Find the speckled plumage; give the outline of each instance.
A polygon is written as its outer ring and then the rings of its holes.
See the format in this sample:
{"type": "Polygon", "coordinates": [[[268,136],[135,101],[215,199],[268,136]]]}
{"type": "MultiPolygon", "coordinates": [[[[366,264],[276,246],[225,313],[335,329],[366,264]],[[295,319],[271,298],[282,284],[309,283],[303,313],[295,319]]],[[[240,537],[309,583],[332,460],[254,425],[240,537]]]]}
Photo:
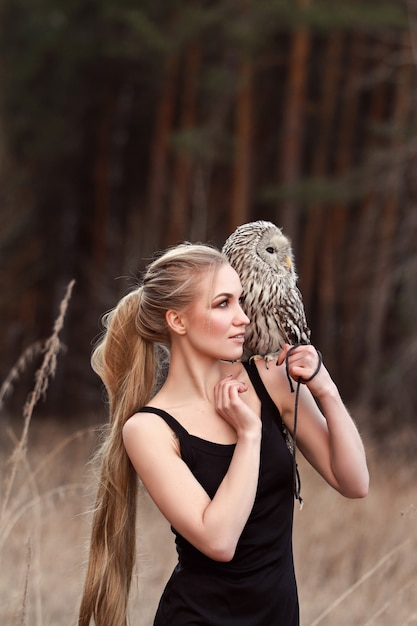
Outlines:
{"type": "Polygon", "coordinates": [[[247,360],[252,356],[276,355],[284,343],[310,343],[310,330],[307,325],[301,294],[297,286],[297,275],[295,269],[293,255],[290,241],[277,226],[270,222],[260,220],[242,225],[231,234],[225,243],[222,251],[239,275],[243,289],[242,307],[251,321],[247,328],[243,359],[247,360]]]}

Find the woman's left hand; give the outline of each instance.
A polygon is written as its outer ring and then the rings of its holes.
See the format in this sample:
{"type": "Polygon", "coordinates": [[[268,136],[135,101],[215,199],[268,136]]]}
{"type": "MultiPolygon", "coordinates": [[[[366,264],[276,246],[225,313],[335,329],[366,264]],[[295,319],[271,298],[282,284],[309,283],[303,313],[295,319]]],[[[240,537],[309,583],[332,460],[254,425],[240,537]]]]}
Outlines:
{"type": "Polygon", "coordinates": [[[321,356],[313,345],[309,344],[293,346],[289,344],[284,344],[282,351],[278,354],[277,365],[282,365],[287,359],[288,363],[288,372],[292,379],[307,385],[313,395],[318,397],[327,392],[335,385],[322,362],[321,356]]]}

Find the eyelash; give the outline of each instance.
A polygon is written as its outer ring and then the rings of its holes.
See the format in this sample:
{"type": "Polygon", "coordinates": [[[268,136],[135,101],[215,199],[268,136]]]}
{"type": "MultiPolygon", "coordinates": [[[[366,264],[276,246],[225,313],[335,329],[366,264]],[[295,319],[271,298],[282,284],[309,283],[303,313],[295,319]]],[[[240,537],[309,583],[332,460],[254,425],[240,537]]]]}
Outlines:
{"type": "MultiPolygon", "coordinates": [[[[217,305],[221,308],[225,308],[226,307],[224,306],[229,304],[229,299],[226,299],[222,301],[217,305]]],[[[241,297],[238,298],[238,302],[241,307],[242,304],[244,299],[242,295],[241,297]]]]}

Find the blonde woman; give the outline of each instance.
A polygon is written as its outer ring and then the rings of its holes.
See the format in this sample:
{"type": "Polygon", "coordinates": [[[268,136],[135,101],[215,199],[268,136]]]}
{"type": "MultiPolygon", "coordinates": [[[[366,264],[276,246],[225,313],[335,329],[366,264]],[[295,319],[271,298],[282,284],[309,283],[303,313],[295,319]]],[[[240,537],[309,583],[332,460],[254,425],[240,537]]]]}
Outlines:
{"type": "MultiPolygon", "coordinates": [[[[102,468],[93,523],[89,563],[80,611],[79,626],[88,626],[93,619],[97,626],[126,626],[128,599],[135,554],[135,526],[137,475],[174,531],[179,561],[162,595],[153,626],[295,626],[300,623],[292,551],[292,529],[294,496],[292,457],[285,440],[285,427],[291,431],[294,405],[284,365],[290,345],[284,348],[277,367],[266,367],[264,362],[240,363],[246,327],[249,321],[240,306],[241,286],[238,276],[220,252],[208,246],[185,244],[167,251],[148,266],[142,285],[124,297],[105,318],[105,332],[92,357],[93,367],[105,384],[109,399],[110,421],[108,435],[99,453],[102,468]],[[157,386],[159,346],[167,346],[171,358],[163,387],[157,386]]],[[[348,497],[355,498],[367,495],[368,473],[362,441],[324,364],[313,378],[301,388],[298,412],[297,442],[302,453],[331,486],[348,497]]],[[[289,375],[309,379],[317,369],[317,353],[312,346],[299,346],[288,355],[289,375]]]]}

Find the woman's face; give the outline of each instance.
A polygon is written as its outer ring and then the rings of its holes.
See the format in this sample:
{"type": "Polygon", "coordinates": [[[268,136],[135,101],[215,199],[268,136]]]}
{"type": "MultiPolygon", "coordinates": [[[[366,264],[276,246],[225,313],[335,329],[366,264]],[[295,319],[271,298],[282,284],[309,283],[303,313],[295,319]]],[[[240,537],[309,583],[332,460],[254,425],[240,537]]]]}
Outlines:
{"type": "Polygon", "coordinates": [[[186,334],[188,339],[198,351],[217,359],[232,360],[239,359],[242,355],[245,329],[250,321],[241,308],[240,301],[242,293],[242,287],[237,273],[230,265],[225,264],[219,267],[216,272],[210,271],[201,274],[199,291],[194,301],[187,309],[185,314],[186,334]]]}

